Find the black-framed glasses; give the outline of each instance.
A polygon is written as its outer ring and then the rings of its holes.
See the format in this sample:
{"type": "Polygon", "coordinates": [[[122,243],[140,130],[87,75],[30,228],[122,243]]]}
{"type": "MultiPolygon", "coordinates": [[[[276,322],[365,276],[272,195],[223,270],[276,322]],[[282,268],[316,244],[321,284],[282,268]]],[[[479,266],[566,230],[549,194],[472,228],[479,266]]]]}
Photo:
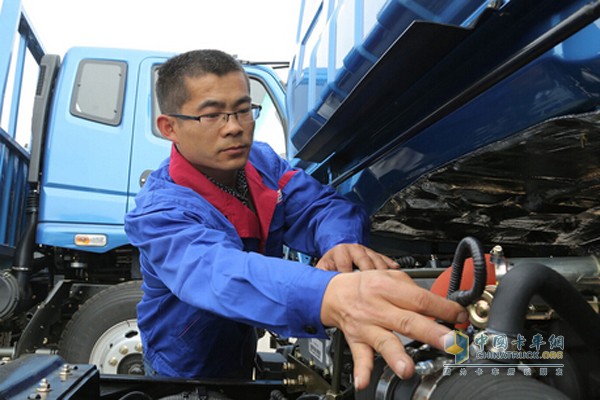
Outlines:
{"type": "Polygon", "coordinates": [[[232,115],[236,117],[239,124],[248,124],[254,122],[260,116],[260,112],[262,108],[260,105],[253,104],[248,107],[239,110],[235,112],[217,112],[194,116],[179,114],[168,114],[169,116],[185,120],[197,120],[201,125],[212,128],[220,128],[226,125],[232,115]]]}

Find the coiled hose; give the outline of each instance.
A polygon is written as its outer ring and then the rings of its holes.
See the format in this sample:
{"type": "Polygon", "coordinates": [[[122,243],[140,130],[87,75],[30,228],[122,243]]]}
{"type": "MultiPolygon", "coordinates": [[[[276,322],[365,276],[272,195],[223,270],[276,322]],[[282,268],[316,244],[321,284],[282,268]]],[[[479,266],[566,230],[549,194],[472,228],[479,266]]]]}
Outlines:
{"type": "Polygon", "coordinates": [[[486,260],[480,242],[476,239],[472,237],[465,237],[458,244],[452,263],[452,271],[448,291],[448,299],[455,301],[465,307],[481,296],[485,288],[487,277],[486,260]],[[462,279],[463,265],[469,255],[473,258],[474,270],[474,277],[472,289],[467,290],[458,290],[462,279]]]}

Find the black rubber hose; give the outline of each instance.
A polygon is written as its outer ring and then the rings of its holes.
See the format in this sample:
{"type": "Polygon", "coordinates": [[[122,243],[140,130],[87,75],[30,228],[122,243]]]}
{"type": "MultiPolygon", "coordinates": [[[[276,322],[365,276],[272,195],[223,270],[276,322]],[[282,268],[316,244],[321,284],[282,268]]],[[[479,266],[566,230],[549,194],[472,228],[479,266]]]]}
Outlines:
{"type": "Polygon", "coordinates": [[[504,334],[514,337],[524,332],[525,318],[531,298],[535,295],[539,295],[568,323],[588,346],[597,352],[600,350],[600,318],[579,292],[560,274],[547,266],[537,263],[522,265],[509,271],[502,279],[497,288],[491,308],[488,326],[488,332],[504,334]]]}
{"type": "Polygon", "coordinates": [[[18,284],[18,304],[14,313],[27,308],[31,306],[30,280],[33,266],[33,256],[35,244],[39,206],[39,193],[34,188],[30,188],[27,200],[26,214],[28,218],[27,226],[15,250],[11,271],[15,278],[18,284]]]}
{"type": "Polygon", "coordinates": [[[480,297],[484,291],[487,279],[487,273],[485,257],[481,245],[478,240],[472,237],[465,237],[459,243],[456,250],[452,264],[452,270],[448,292],[448,299],[455,301],[464,306],[471,304],[476,299],[480,297]],[[472,288],[469,290],[459,291],[462,275],[464,262],[469,255],[473,258],[474,268],[474,279],[472,288]]]}
{"type": "MultiPolygon", "coordinates": [[[[478,400],[482,399],[491,400],[550,400],[568,400],[569,398],[558,390],[532,378],[517,374],[513,376],[500,375],[494,376],[487,371],[483,375],[479,376],[472,371],[463,376],[456,373],[440,381],[430,397],[431,400],[478,400]]],[[[394,400],[399,400],[406,397],[394,397],[394,400]]]]}
{"type": "Polygon", "coordinates": [[[35,245],[36,234],[39,205],[39,193],[33,188],[30,189],[27,199],[26,213],[28,220],[25,231],[18,244],[13,259],[13,268],[15,268],[19,271],[26,271],[28,272],[31,267],[35,245]]]}

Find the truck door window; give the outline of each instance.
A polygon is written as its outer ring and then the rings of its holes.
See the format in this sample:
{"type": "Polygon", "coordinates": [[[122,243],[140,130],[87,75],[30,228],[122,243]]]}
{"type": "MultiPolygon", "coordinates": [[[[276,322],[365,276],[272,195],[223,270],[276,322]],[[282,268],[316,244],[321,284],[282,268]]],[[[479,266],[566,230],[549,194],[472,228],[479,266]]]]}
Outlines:
{"type": "Polygon", "coordinates": [[[156,136],[160,138],[164,139],[158,128],[156,121],[158,116],[161,114],[156,94],[156,82],[158,78],[158,72],[160,68],[160,65],[155,65],[152,70],[152,93],[151,97],[152,105],[152,133],[156,136]]]}
{"type": "Polygon", "coordinates": [[[72,97],[70,110],[73,115],[93,121],[115,126],[120,124],[122,115],[127,68],[126,62],[98,60],[83,60],[79,65],[72,97]]]}
{"type": "Polygon", "coordinates": [[[262,106],[261,115],[256,121],[254,140],[268,143],[274,149],[276,153],[284,157],[286,152],[285,147],[285,134],[283,125],[281,121],[280,115],[271,96],[264,83],[257,79],[250,77],[250,87],[252,102],[262,106]]]}

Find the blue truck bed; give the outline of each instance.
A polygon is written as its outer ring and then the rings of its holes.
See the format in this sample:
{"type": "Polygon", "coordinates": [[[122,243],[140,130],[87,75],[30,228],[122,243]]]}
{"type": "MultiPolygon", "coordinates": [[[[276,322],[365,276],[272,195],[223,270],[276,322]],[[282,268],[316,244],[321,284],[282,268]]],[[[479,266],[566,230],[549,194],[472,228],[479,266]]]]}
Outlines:
{"type": "Polygon", "coordinates": [[[24,74],[24,68],[28,49],[34,61],[38,63],[44,53],[43,47],[33,32],[32,26],[26,14],[19,12],[20,6],[19,2],[6,1],[2,5],[3,14],[14,16],[10,21],[4,19],[0,29],[0,52],[11,56],[0,58],[0,76],[13,78],[9,81],[5,79],[0,80],[0,100],[11,97],[12,101],[0,102],[0,118],[6,118],[1,120],[0,129],[0,266],[4,266],[10,259],[14,253],[14,249],[26,222],[25,213],[27,190],[27,177],[29,161],[29,152],[16,141],[19,116],[20,97],[24,74]],[[19,35],[19,43],[16,48],[16,55],[12,52],[15,35],[19,35]],[[3,109],[4,106],[10,106],[10,110],[3,109]],[[10,70],[15,71],[9,75],[10,70]]]}

